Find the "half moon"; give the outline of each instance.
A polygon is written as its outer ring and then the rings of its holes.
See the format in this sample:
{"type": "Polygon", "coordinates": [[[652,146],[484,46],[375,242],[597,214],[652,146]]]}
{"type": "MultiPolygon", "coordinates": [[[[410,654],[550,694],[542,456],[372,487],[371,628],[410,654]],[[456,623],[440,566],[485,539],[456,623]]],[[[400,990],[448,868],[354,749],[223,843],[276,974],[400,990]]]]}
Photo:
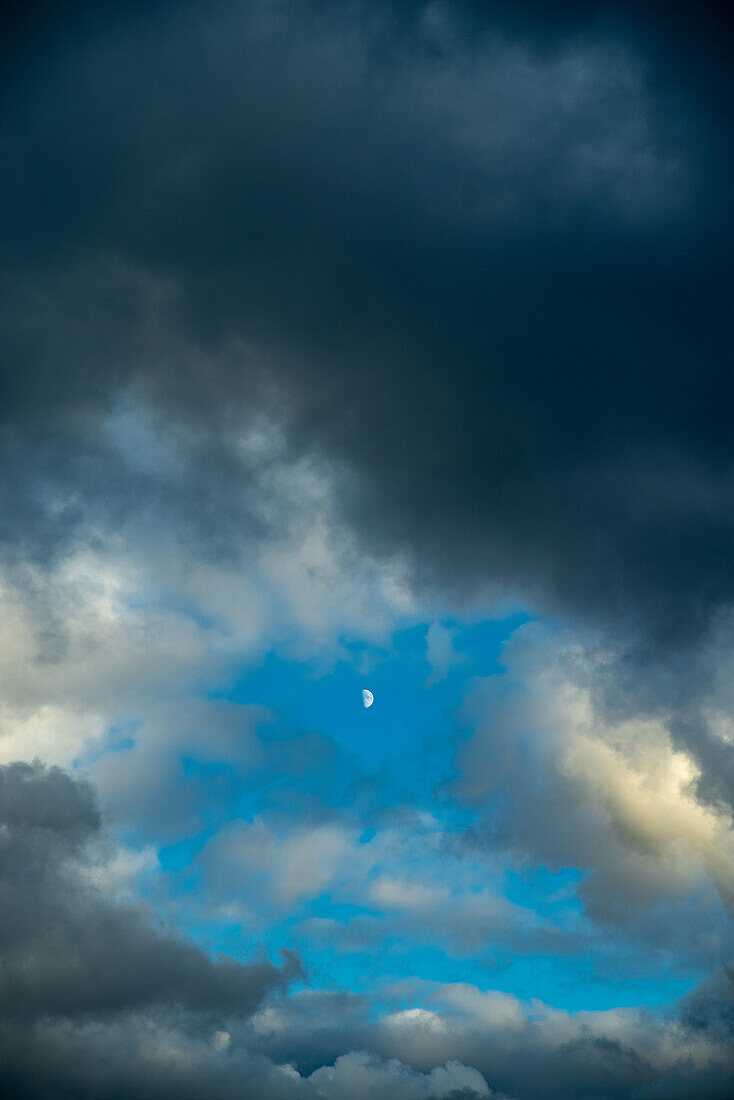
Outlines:
{"type": "Polygon", "coordinates": [[[363,689],[362,692],[363,704],[365,708],[371,706],[374,700],[372,692],[367,689],[363,689]]]}

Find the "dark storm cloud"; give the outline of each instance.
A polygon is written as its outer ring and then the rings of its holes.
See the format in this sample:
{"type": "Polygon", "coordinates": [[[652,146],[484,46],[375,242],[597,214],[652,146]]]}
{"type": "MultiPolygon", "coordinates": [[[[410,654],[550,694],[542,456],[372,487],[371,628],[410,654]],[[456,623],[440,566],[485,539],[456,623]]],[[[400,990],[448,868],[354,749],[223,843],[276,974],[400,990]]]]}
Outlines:
{"type": "Polygon", "coordinates": [[[139,1009],[153,1006],[209,1013],[252,1012],[268,990],[284,986],[299,969],[291,958],[282,970],[266,962],[246,966],[230,961],[213,962],[195,946],[156,926],[144,906],[113,904],[95,886],[87,873],[95,870],[95,852],[89,846],[104,839],[92,789],[57,769],[18,763],[0,768],[0,825],[2,914],[0,918],[0,1013],[4,1017],[72,1016],[139,1009]]]}
{"type": "MultiPolygon", "coordinates": [[[[240,336],[260,348],[287,408],[293,445],[324,447],[358,474],[350,516],[379,548],[407,552],[426,579],[457,586],[496,579],[553,606],[651,624],[657,638],[697,631],[734,592],[729,562],[732,543],[728,288],[730,284],[727,129],[722,121],[720,56],[702,52],[716,37],[712,14],[701,11],[687,39],[692,56],[683,72],[681,8],[655,18],[651,7],[562,5],[551,14],[542,6],[355,5],[219,5],[76,6],[67,24],[40,18],[19,36],[23,51],[8,79],[3,127],[6,308],[10,313],[5,413],[21,434],[30,412],[52,420],[98,402],[131,376],[142,376],[170,412],[213,425],[253,394],[253,366],[221,348],[240,336]],[[156,345],[140,312],[158,310],[109,275],[112,264],[170,281],[176,292],[170,315],[179,340],[212,356],[200,370],[156,345]]],[[[207,470],[235,476],[220,448],[211,445],[207,470]]]]}

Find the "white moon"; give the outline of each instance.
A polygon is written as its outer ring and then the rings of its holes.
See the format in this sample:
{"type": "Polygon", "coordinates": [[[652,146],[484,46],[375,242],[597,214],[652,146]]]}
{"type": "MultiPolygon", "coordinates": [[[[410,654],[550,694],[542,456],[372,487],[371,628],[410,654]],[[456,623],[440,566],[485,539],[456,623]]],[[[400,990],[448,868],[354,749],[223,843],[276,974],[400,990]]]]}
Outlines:
{"type": "Polygon", "coordinates": [[[363,689],[362,692],[363,704],[365,708],[371,706],[374,700],[372,692],[367,689],[363,689]]]}

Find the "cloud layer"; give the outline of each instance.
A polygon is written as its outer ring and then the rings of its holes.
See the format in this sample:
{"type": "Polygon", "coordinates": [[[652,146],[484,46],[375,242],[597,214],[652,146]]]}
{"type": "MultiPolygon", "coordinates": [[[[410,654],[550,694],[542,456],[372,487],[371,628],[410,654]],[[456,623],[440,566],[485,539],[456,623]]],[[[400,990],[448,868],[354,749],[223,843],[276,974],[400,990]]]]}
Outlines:
{"type": "Polygon", "coordinates": [[[723,1096],[731,1065],[731,979],[725,973],[684,1002],[679,1020],[664,1024],[634,1012],[567,1014],[468,986],[419,983],[384,992],[388,999],[411,999],[416,1006],[371,1019],[358,998],[306,992],[287,997],[283,991],[300,973],[292,957],[280,969],[266,962],[245,965],[226,959],[214,961],[171,931],[157,926],[141,905],[115,901],[99,884],[99,870],[113,857],[90,786],[57,769],[17,764],[0,768],[2,865],[0,934],[3,980],[0,1026],[5,1086],[14,1095],[137,1096],[198,1096],[203,1092],[235,1097],[369,1097],[377,1090],[397,1099],[498,1096],[486,1083],[512,1080],[517,1097],[546,1096],[628,1096],[634,1086],[636,1095],[723,1096]],[[669,1079],[673,1092],[659,1092],[669,1079]]]}
{"type": "Polygon", "coordinates": [[[43,1],[5,14],[0,211],[3,376],[0,385],[0,968],[0,1033],[11,1091],[26,1095],[166,1096],[599,1098],[724,1097],[731,1082],[734,730],[731,724],[734,454],[730,421],[731,62],[726,14],[711,5],[485,3],[222,0],[115,4],[76,2],[60,13],[43,1]],[[563,1012],[540,996],[486,987],[561,959],[571,986],[585,969],[697,987],[663,1011],[563,1012]],[[260,937],[273,948],[298,942],[317,962],[311,989],[294,959],[242,963],[260,937]],[[338,702],[383,674],[365,725],[338,702]],[[338,955],[352,993],[329,977],[338,955]],[[329,706],[308,705],[329,676],[329,706]],[[104,830],[91,779],[118,840],[104,830]]]}

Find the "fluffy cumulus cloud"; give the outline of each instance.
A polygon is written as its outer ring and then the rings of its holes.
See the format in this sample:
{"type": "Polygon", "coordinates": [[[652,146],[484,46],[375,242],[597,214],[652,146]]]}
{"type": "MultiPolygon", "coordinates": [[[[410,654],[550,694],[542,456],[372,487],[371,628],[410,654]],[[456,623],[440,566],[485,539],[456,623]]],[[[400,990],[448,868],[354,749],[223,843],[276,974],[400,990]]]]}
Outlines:
{"type": "Polygon", "coordinates": [[[8,1096],[513,1098],[517,1100],[721,1100],[732,1093],[734,915],[733,480],[728,296],[731,284],[731,71],[727,16],[714,5],[479,3],[468,0],[98,2],[29,2],[3,11],[0,215],[0,471],[0,1078],[8,1096]]]}
{"type": "Polygon", "coordinates": [[[375,1025],[365,1018],[363,1007],[332,996],[297,994],[276,1009],[260,1009],[247,1027],[272,1058],[292,1057],[308,1068],[316,1057],[332,1054],[352,1041],[379,1053],[382,1058],[399,1057],[425,1073],[443,1058],[458,1058],[464,1065],[474,1067],[500,1092],[511,1080],[514,1097],[608,1097],[668,1095],[676,1095],[725,1097],[731,1073],[731,980],[724,977],[715,988],[698,991],[691,1001],[701,1004],[702,1014],[696,1022],[685,1002],[678,1017],[664,1022],[636,1009],[568,1014],[537,1001],[527,1003],[507,995],[470,986],[412,982],[389,991],[397,999],[409,1001],[414,1007],[388,1012],[375,1025]]]}
{"type": "Polygon", "coordinates": [[[506,653],[507,673],[476,682],[465,704],[477,725],[462,749],[456,789],[463,797],[492,809],[486,827],[495,840],[513,847],[520,856],[587,868],[591,872],[582,889],[596,919],[625,922],[638,910],[712,885],[729,913],[733,904],[734,831],[727,803],[701,797],[701,769],[695,757],[679,744],[674,734],[675,710],[661,716],[614,717],[600,700],[597,687],[600,671],[615,658],[599,647],[550,634],[532,625],[519,631],[506,653]]]}

